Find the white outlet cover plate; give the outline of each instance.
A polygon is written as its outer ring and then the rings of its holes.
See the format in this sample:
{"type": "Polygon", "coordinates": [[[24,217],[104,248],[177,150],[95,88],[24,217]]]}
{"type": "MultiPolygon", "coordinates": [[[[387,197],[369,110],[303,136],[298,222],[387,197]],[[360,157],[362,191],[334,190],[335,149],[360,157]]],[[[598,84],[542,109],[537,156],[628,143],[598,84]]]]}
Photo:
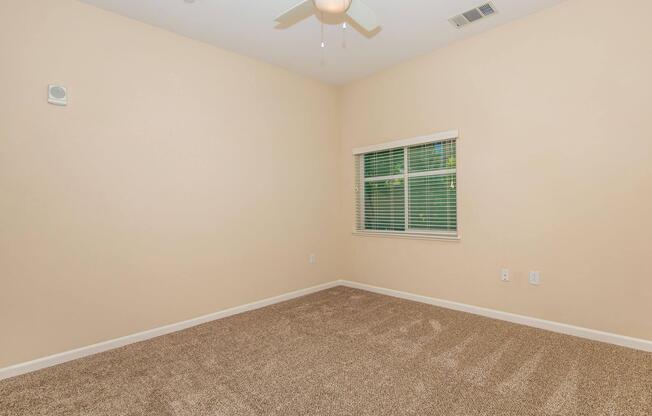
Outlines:
{"type": "Polygon", "coordinates": [[[501,280],[505,282],[506,282],[510,281],[509,270],[510,269],[504,268],[502,269],[501,270],[501,280]]]}
{"type": "Polygon", "coordinates": [[[533,285],[540,285],[541,283],[541,273],[538,271],[531,271],[529,274],[529,283],[533,285]]]}

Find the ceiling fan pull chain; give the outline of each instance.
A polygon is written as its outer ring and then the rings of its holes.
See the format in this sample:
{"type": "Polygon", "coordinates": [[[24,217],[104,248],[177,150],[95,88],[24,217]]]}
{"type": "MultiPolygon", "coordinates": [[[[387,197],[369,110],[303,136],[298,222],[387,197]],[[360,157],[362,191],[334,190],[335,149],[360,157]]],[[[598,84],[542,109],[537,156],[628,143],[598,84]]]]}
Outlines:
{"type": "Polygon", "coordinates": [[[321,65],[324,66],[325,64],[325,50],[326,44],[324,34],[324,15],[322,11],[321,13],[321,45],[320,43],[321,49],[321,65]]]}
{"type": "MultiPolygon", "coordinates": [[[[346,32],[347,27],[347,23],[345,20],[342,24],[343,35],[342,48],[345,49],[347,48],[347,30],[346,32]]],[[[347,8],[347,0],[342,0],[342,6],[345,11],[347,8]]]]}

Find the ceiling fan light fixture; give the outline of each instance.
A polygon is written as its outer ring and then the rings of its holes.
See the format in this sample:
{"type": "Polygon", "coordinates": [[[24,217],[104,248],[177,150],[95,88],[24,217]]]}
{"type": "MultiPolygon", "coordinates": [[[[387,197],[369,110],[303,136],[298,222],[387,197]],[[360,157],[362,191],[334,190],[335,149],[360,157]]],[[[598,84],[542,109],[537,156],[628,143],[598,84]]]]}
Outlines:
{"type": "Polygon", "coordinates": [[[313,0],[316,8],[320,11],[325,13],[338,14],[346,12],[349,8],[351,4],[352,0],[313,0]]]}

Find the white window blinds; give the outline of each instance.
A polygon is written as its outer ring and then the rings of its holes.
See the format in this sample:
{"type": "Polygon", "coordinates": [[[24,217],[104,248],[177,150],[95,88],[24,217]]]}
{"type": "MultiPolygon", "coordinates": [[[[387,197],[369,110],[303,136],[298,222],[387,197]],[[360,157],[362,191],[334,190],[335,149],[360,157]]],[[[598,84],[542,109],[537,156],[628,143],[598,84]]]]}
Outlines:
{"type": "Polygon", "coordinates": [[[449,132],[440,135],[397,142],[355,151],[356,165],[356,228],[357,232],[429,235],[447,237],[457,237],[458,224],[457,217],[457,132],[449,132]]]}

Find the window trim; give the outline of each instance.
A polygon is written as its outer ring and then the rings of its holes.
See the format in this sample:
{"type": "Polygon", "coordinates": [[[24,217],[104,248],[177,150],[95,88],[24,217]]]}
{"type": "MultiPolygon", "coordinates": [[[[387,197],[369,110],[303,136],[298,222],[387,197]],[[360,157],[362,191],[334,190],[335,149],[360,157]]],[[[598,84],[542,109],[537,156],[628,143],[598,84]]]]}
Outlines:
{"type": "MultiPolygon", "coordinates": [[[[459,130],[451,130],[422,136],[352,149],[354,157],[363,157],[364,154],[386,150],[401,148],[405,149],[404,155],[405,161],[404,165],[405,173],[383,177],[364,178],[364,164],[360,164],[360,183],[356,183],[354,188],[356,193],[355,200],[359,199],[360,186],[367,182],[383,179],[404,179],[408,188],[408,179],[412,177],[418,177],[433,176],[433,171],[415,172],[409,174],[408,161],[408,148],[412,146],[455,140],[457,144],[460,138],[459,130]]],[[[356,229],[359,224],[355,223],[353,235],[362,236],[419,239],[449,241],[461,241],[460,233],[459,210],[459,193],[456,193],[456,207],[457,229],[453,231],[438,230],[440,231],[412,229],[408,227],[409,215],[409,196],[405,196],[405,220],[406,224],[405,231],[397,231],[356,229]]],[[[457,179],[458,165],[456,169],[437,170],[437,175],[444,175],[454,173],[457,179]]],[[[361,207],[360,219],[364,225],[364,207],[361,207]]],[[[459,162],[459,155],[455,154],[458,162],[459,162]]],[[[455,180],[457,184],[459,189],[459,180],[455,180]]],[[[362,202],[364,205],[364,196],[362,202]]]]}
{"type": "Polygon", "coordinates": [[[459,130],[451,130],[449,131],[434,133],[429,135],[406,139],[393,141],[380,144],[357,148],[353,149],[353,155],[355,156],[367,153],[393,149],[395,148],[406,147],[422,144],[425,144],[455,139],[459,141],[459,130]]]}
{"type": "Polygon", "coordinates": [[[451,233],[448,236],[446,232],[439,232],[435,233],[429,232],[416,232],[388,231],[356,230],[351,233],[355,236],[374,237],[403,238],[404,239],[432,240],[445,241],[453,242],[462,240],[459,234],[451,233]]]}

